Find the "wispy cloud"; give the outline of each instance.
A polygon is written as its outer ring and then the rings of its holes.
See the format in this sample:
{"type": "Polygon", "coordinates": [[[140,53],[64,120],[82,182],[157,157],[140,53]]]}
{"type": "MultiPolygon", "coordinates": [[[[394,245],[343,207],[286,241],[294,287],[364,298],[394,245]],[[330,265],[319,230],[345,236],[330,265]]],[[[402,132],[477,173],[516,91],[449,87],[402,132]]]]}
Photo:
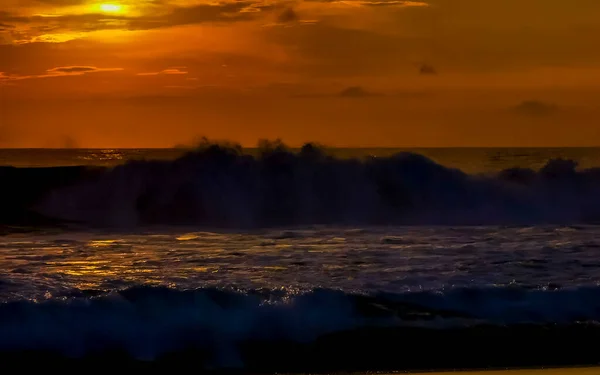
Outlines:
{"type": "Polygon", "coordinates": [[[363,6],[368,6],[381,7],[385,6],[396,7],[428,7],[431,5],[429,3],[422,1],[414,1],[392,0],[305,0],[303,1],[311,2],[332,3],[358,7],[363,6]]]}
{"type": "Polygon", "coordinates": [[[79,76],[91,73],[106,72],[114,72],[123,71],[123,68],[101,68],[90,66],[65,66],[63,67],[57,67],[49,69],[44,74],[32,75],[11,75],[0,72],[0,82],[18,81],[23,80],[33,79],[50,78],[70,76],[79,76]]]}
{"type": "Polygon", "coordinates": [[[88,2],[87,0],[36,0],[36,2],[47,4],[55,6],[68,6],[79,5],[84,4],[88,2]]]}
{"type": "Polygon", "coordinates": [[[545,116],[553,114],[557,112],[558,108],[555,104],[534,100],[527,100],[512,108],[515,113],[528,116],[545,116]]]}
{"type": "Polygon", "coordinates": [[[138,76],[149,76],[168,75],[184,75],[188,74],[187,69],[187,67],[173,67],[161,71],[155,72],[147,72],[137,73],[138,76]]]}
{"type": "Polygon", "coordinates": [[[344,89],[338,93],[339,98],[340,97],[351,98],[361,98],[374,96],[376,95],[368,91],[364,88],[360,86],[352,86],[344,89]]]}
{"type": "Polygon", "coordinates": [[[5,74],[7,73],[1,72],[0,73],[0,86],[3,85],[5,85],[9,83],[8,80],[8,75],[5,74]]]}
{"type": "Polygon", "coordinates": [[[6,31],[4,30],[14,29],[15,27],[15,26],[10,24],[0,23],[0,31],[6,31]]]}
{"type": "MultiPolygon", "coordinates": [[[[58,67],[47,70],[48,74],[82,74],[101,71],[114,71],[116,68],[100,68],[89,66],[68,66],[64,67],[58,67]]],[[[115,70],[121,70],[120,68],[115,70]]]]}
{"type": "Polygon", "coordinates": [[[168,85],[164,87],[168,89],[190,90],[192,90],[198,88],[197,86],[193,86],[177,85],[168,85]]]}

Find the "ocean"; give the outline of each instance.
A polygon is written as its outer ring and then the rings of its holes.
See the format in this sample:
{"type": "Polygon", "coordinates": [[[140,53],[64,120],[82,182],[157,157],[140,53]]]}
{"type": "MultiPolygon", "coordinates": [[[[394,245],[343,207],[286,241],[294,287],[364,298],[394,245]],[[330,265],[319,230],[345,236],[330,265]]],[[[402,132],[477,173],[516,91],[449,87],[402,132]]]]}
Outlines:
{"type": "Polygon", "coordinates": [[[198,149],[132,150],[0,150],[0,302],[0,359],[6,361],[103,365],[119,361],[139,368],[168,369],[191,364],[198,370],[228,370],[258,373],[389,371],[540,366],[598,365],[600,358],[592,342],[600,337],[600,148],[496,149],[321,149],[309,146],[288,150],[275,143],[260,150],[208,145],[198,149]]]}

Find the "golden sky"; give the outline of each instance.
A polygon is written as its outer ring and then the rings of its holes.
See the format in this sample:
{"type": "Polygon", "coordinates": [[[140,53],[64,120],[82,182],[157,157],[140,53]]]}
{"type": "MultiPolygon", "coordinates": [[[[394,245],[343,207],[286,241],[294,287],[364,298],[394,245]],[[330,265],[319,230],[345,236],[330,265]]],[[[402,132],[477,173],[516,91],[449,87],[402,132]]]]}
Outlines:
{"type": "Polygon", "coordinates": [[[203,136],[254,145],[259,138],[280,138],[292,145],[312,140],[335,146],[600,146],[600,0],[314,0],[294,1],[264,0],[119,0],[103,2],[84,0],[0,0],[0,147],[169,147],[203,136]]]}

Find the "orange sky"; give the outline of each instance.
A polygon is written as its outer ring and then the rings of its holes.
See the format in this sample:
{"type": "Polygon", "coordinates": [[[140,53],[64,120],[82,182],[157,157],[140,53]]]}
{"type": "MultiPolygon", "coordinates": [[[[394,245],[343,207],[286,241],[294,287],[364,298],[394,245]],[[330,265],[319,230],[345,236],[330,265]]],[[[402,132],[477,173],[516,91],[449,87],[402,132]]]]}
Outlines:
{"type": "Polygon", "coordinates": [[[280,1],[276,0],[136,0],[93,1],[87,0],[0,0],[0,147],[169,147],[203,136],[254,145],[259,138],[280,138],[292,145],[312,140],[334,146],[589,146],[600,144],[600,0],[345,0],[280,1]]]}

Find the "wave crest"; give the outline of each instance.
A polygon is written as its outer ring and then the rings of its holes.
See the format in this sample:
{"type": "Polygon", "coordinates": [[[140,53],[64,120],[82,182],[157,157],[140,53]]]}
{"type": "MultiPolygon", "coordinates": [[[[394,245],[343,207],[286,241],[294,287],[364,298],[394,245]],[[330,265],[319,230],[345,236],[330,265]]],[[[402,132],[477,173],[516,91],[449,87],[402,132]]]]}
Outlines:
{"type": "Polygon", "coordinates": [[[277,142],[265,142],[257,156],[242,154],[241,147],[208,143],[174,161],[133,161],[68,187],[55,190],[38,208],[46,215],[98,225],[131,226],[153,224],[193,224],[211,227],[244,228],[321,224],[352,225],[393,224],[431,224],[468,225],[491,224],[566,224],[600,221],[600,169],[577,170],[577,162],[561,159],[551,160],[538,171],[520,168],[508,169],[494,175],[470,175],[456,169],[447,168],[419,154],[401,153],[388,157],[360,159],[341,159],[330,156],[321,148],[308,143],[296,154],[277,142]]]}

